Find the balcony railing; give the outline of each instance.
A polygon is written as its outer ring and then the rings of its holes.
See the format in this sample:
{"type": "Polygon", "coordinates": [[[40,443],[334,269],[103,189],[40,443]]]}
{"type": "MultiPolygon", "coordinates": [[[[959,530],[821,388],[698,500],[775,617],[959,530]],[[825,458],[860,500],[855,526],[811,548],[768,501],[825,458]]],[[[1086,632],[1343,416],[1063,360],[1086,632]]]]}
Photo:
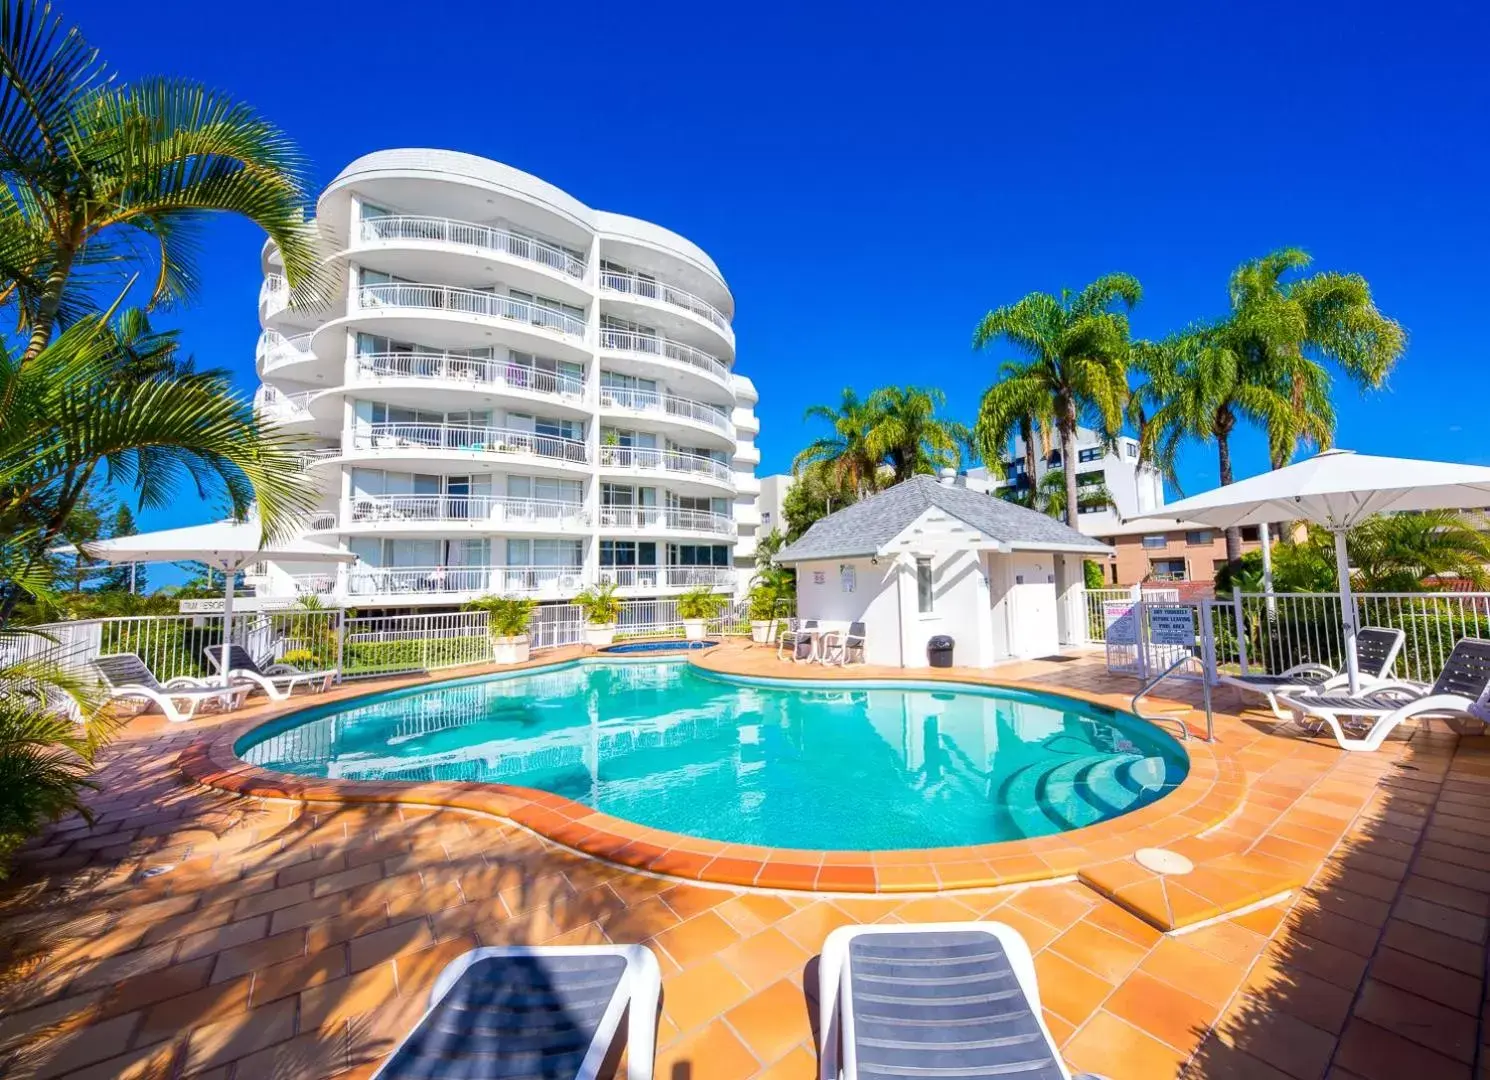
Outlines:
{"type": "Polygon", "coordinates": [[[286,394],[272,386],[263,385],[256,391],[254,402],[256,415],[264,422],[281,423],[304,421],[312,418],[309,409],[309,402],[316,392],[310,391],[293,394],[286,394]]]}
{"type": "Polygon", "coordinates": [[[727,413],[721,408],[702,402],[657,392],[603,386],[599,389],[601,406],[646,413],[657,413],[698,422],[733,438],[733,426],[727,413]]]}
{"type": "Polygon", "coordinates": [[[359,565],[347,573],[347,589],[349,596],[411,593],[481,593],[489,591],[493,568],[484,566],[370,567],[359,565]]]}
{"type": "Polygon", "coordinates": [[[310,450],[300,451],[295,454],[295,459],[299,469],[304,471],[314,466],[337,459],[341,454],[340,449],[330,448],[323,448],[310,450]]]}
{"type": "Polygon", "coordinates": [[[497,360],[439,353],[388,352],[359,354],[357,362],[360,375],[376,377],[426,379],[472,383],[487,387],[503,387],[574,400],[583,399],[586,383],[580,378],[497,360]]]}
{"type": "Polygon", "coordinates": [[[583,279],[586,269],[585,261],[556,246],[498,228],[444,218],[415,216],[387,216],[364,219],[362,223],[362,240],[367,241],[409,240],[437,242],[495,252],[542,265],[576,279],[583,279]]]}
{"type": "Polygon", "coordinates": [[[694,588],[702,586],[727,587],[734,585],[735,573],[731,568],[696,566],[600,566],[599,579],[601,583],[610,582],[621,588],[694,588]]]}
{"type": "Polygon", "coordinates": [[[398,494],[352,497],[348,521],[358,524],[423,522],[477,522],[494,525],[546,526],[558,531],[568,527],[580,527],[589,525],[589,512],[582,502],[499,497],[476,495],[431,495],[398,494]]]}
{"type": "Polygon", "coordinates": [[[695,314],[723,330],[729,330],[729,322],[721,312],[707,301],[688,291],[666,283],[633,274],[602,270],[600,274],[600,287],[605,291],[633,295],[657,301],[695,314]]]}
{"type": "Polygon", "coordinates": [[[502,454],[526,454],[568,463],[583,464],[588,462],[587,446],[584,441],[514,429],[479,426],[409,423],[376,423],[354,431],[354,446],[360,450],[452,450],[502,454]]]}
{"type": "Polygon", "coordinates": [[[394,309],[434,310],[516,322],[556,331],[565,336],[584,339],[586,327],[584,320],[565,312],[520,299],[477,290],[430,284],[380,283],[360,286],[357,291],[358,306],[363,310],[394,309]]]}
{"type": "Polygon", "coordinates": [[[659,471],[713,479],[726,483],[733,483],[733,471],[727,463],[703,456],[674,450],[604,445],[600,449],[600,464],[602,468],[650,472],[659,471]]]}
{"type": "Polygon", "coordinates": [[[599,331],[601,350],[635,353],[661,357],[687,364],[727,383],[730,369],[717,357],[687,345],[664,337],[621,330],[603,328],[599,331]]]}
{"type": "Polygon", "coordinates": [[[314,355],[309,348],[311,334],[307,333],[287,338],[275,330],[265,330],[260,335],[256,350],[256,359],[260,370],[266,372],[284,364],[314,360],[314,355]]]}
{"type": "Polygon", "coordinates": [[[264,310],[264,315],[273,315],[289,307],[290,293],[286,279],[281,274],[268,274],[262,283],[259,298],[259,304],[264,310]]]}
{"type": "Polygon", "coordinates": [[[657,507],[615,506],[602,506],[599,510],[599,524],[602,529],[648,529],[699,532],[721,535],[733,534],[733,520],[730,516],[692,509],[657,507]]]}

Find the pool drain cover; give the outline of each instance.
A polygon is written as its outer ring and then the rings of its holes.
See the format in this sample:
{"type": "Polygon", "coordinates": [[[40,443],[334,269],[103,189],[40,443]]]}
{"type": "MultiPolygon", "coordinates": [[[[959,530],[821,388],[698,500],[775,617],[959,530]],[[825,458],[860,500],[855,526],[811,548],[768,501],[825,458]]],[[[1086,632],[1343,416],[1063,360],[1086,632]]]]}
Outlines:
{"type": "Polygon", "coordinates": [[[1134,859],[1143,868],[1162,875],[1183,875],[1193,871],[1194,865],[1189,859],[1175,852],[1160,848],[1143,848],[1135,852],[1134,859]]]}

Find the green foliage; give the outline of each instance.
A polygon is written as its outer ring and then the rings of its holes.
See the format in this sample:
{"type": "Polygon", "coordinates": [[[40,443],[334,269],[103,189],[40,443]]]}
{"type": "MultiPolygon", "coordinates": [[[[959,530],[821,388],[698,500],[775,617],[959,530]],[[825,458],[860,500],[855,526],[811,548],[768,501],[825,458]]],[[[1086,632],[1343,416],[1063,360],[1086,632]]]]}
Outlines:
{"type": "Polygon", "coordinates": [[[875,390],[866,401],[870,425],[864,437],[865,446],[871,455],[890,467],[892,483],[898,483],[918,474],[934,474],[945,468],[958,468],[965,448],[971,447],[971,432],[961,423],[936,417],[937,411],[946,405],[945,394],[939,389],[908,386],[891,386],[875,390]]]}
{"type": "Polygon", "coordinates": [[[677,603],[678,618],[689,620],[710,620],[716,618],[726,605],[728,598],[723,594],[715,592],[707,586],[689,589],[679,596],[677,603]]]}
{"type": "Polygon", "coordinates": [[[529,598],[487,596],[475,599],[463,605],[465,610],[487,612],[490,633],[494,637],[515,637],[526,633],[538,605],[536,600],[529,598]]]}
{"type": "Polygon", "coordinates": [[[615,582],[607,581],[597,585],[589,586],[575,597],[574,601],[580,608],[587,622],[596,626],[611,626],[618,622],[621,611],[621,600],[616,594],[615,582]]]}
{"type": "Polygon", "coordinates": [[[281,662],[303,669],[320,669],[321,663],[318,653],[308,648],[298,648],[286,651],[280,658],[281,662]]]}
{"type": "MultiPolygon", "coordinates": [[[[1230,277],[1230,311],[1225,319],[1199,324],[1157,343],[1142,343],[1135,349],[1136,365],[1146,377],[1130,405],[1129,418],[1140,431],[1141,455],[1173,480],[1180,445],[1190,440],[1215,443],[1222,485],[1233,482],[1230,439],[1238,423],[1247,422],[1261,428],[1268,437],[1270,466],[1286,466],[1301,446],[1327,447],[1333,441],[1335,422],[1329,361],[1363,389],[1378,389],[1405,348],[1406,331],[1376,308],[1366,281],[1358,275],[1323,272],[1285,282],[1285,275],[1309,267],[1309,255],[1291,247],[1242,264],[1230,277]]],[[[1235,529],[1227,531],[1228,558],[1234,562],[1239,554],[1239,536],[1235,529]]]]}
{"type": "Polygon", "coordinates": [[[1427,580],[1434,577],[1467,579],[1478,591],[1490,587],[1490,540],[1457,512],[1445,510],[1377,516],[1363,522],[1347,536],[1347,544],[1356,587],[1365,592],[1412,592],[1434,588],[1427,580]]]}
{"type": "Polygon", "coordinates": [[[1012,304],[989,311],[974,332],[973,345],[977,350],[1002,341],[1023,355],[1021,361],[1002,364],[1000,380],[985,392],[972,435],[989,467],[1000,470],[1009,439],[1018,431],[1029,447],[1035,428],[1051,423],[1060,436],[1066,493],[1066,523],[1076,528],[1076,430],[1083,423],[1110,437],[1121,429],[1128,395],[1127,369],[1131,347],[1127,313],[1143,295],[1137,279],[1125,274],[1108,274],[1075,293],[1065,290],[1059,297],[1037,291],[1012,304]]]}
{"type": "Polygon", "coordinates": [[[475,662],[482,657],[490,658],[489,638],[483,635],[398,641],[347,643],[344,674],[351,675],[426,669],[475,662]]]}
{"type": "Polygon", "coordinates": [[[815,462],[798,468],[794,481],[783,498],[783,513],[786,520],[788,542],[794,542],[816,522],[830,513],[858,501],[859,493],[853,486],[844,484],[835,469],[823,462],[815,462]]]}
{"type": "Polygon", "coordinates": [[[1106,588],[1106,580],[1102,564],[1092,560],[1083,560],[1083,566],[1084,584],[1087,589],[1096,590],[1106,588]]]}
{"type": "MultiPolygon", "coordinates": [[[[104,591],[143,594],[148,592],[148,579],[145,565],[132,566],[125,564],[109,565],[101,574],[100,589],[104,591]]],[[[127,505],[121,505],[117,508],[109,533],[110,539],[136,535],[138,530],[132,513],[127,505]]]]}
{"type": "MultiPolygon", "coordinates": [[[[91,815],[82,800],[84,793],[98,786],[88,777],[97,751],[112,734],[115,724],[97,709],[97,703],[84,685],[47,663],[13,663],[0,667],[0,879],[6,875],[10,855],[46,822],[75,811],[91,822],[91,815]],[[74,714],[83,718],[81,724],[73,719],[74,714]]],[[[0,632],[0,646],[18,642],[28,631],[0,632]]]]}

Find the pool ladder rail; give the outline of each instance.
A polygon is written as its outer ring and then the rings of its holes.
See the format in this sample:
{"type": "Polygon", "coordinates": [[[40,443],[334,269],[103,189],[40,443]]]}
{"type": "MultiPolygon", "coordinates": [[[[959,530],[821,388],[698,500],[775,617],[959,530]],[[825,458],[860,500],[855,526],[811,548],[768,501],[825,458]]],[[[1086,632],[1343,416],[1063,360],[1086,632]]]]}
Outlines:
{"type": "MultiPolygon", "coordinates": [[[[1192,654],[1186,654],[1176,659],[1159,674],[1143,684],[1131,700],[1130,710],[1141,719],[1156,725],[1172,723],[1177,727],[1181,741],[1192,738],[1188,726],[1180,716],[1162,713],[1152,715],[1143,713],[1139,707],[1139,702],[1179,668],[1199,659],[1192,654]]],[[[1203,705],[1206,717],[1206,742],[1215,743],[1213,710],[1211,696],[1211,685],[1202,665],[1200,679],[1202,687],[1203,705]]],[[[1184,710],[1189,712],[1189,705],[1184,710]]]]}

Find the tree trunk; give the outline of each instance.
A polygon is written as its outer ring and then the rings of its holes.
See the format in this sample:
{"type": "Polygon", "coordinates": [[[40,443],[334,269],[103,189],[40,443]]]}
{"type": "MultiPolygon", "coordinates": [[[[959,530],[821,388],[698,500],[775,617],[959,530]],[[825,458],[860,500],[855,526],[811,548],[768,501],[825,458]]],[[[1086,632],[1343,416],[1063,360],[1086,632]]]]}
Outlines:
{"type": "Polygon", "coordinates": [[[1076,530],[1079,513],[1076,473],[1076,427],[1073,407],[1059,425],[1062,462],[1066,500],[1066,524],[1076,530]]]}
{"type": "Polygon", "coordinates": [[[38,306],[35,323],[22,359],[22,366],[35,358],[49,343],[70,273],[73,256],[70,251],[59,252],[57,261],[48,276],[38,306]]]}
{"type": "MultiPolygon", "coordinates": [[[[1219,461],[1220,485],[1227,486],[1234,482],[1229,446],[1229,431],[1217,430],[1216,437],[1219,461]]],[[[1225,547],[1228,564],[1236,564],[1241,558],[1241,537],[1240,528],[1234,526],[1225,530],[1225,547]]]]}
{"type": "Polygon", "coordinates": [[[1035,509],[1035,495],[1038,470],[1038,457],[1034,443],[1035,433],[1035,424],[1028,418],[1021,422],[1021,440],[1022,438],[1026,478],[1030,495],[1030,507],[1035,509]]]}

